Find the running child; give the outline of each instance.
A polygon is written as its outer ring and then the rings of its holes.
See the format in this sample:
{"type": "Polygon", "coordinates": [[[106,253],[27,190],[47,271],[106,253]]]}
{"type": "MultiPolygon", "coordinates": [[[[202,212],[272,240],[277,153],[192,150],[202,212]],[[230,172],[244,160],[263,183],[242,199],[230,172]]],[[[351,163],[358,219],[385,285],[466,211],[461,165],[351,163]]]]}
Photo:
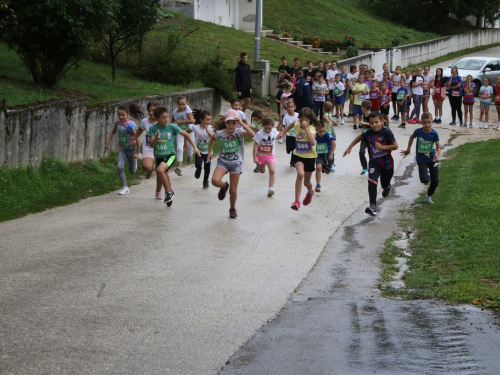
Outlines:
{"type": "Polygon", "coordinates": [[[130,191],[127,185],[126,177],[124,171],[125,162],[128,160],[129,166],[129,172],[134,175],[137,170],[137,159],[140,153],[140,143],[134,141],[137,127],[135,122],[129,120],[129,116],[139,119],[143,117],[144,115],[140,107],[133,103],[128,105],[122,105],[117,108],[118,119],[115,123],[113,129],[109,135],[105,144],[105,150],[108,150],[109,145],[115,134],[118,134],[118,141],[119,149],[117,167],[118,174],[122,184],[122,188],[117,194],[122,195],[129,194],[130,191]]]}
{"type": "Polygon", "coordinates": [[[389,114],[391,102],[391,92],[387,87],[386,81],[382,81],[380,84],[380,110],[382,117],[385,126],[388,127],[390,126],[389,121],[389,114]]]}
{"type": "Polygon", "coordinates": [[[376,112],[373,112],[368,116],[371,129],[362,134],[357,136],[351,143],[344,153],[344,157],[349,154],[354,146],[363,139],[370,146],[368,147],[370,158],[369,167],[370,169],[368,177],[369,206],[365,210],[366,213],[373,216],[377,216],[377,189],[379,177],[381,185],[383,197],[387,197],[391,189],[391,182],[394,172],[394,164],[391,152],[398,149],[398,145],[394,136],[391,130],[383,126],[380,114],[376,112]]]}
{"type": "Polygon", "coordinates": [[[326,129],[330,134],[334,134],[334,130],[333,126],[339,126],[338,122],[334,119],[332,115],[333,105],[330,101],[326,101],[324,104],[323,108],[323,112],[324,114],[321,119],[322,120],[324,121],[326,129]]]}
{"type": "MultiPolygon", "coordinates": [[[[252,130],[256,133],[262,128],[262,121],[264,117],[261,110],[255,110],[253,113],[252,111],[250,123],[249,125],[252,130]]],[[[255,173],[259,173],[259,167],[257,163],[256,162],[256,166],[254,170],[255,173]]]]}
{"type": "Polygon", "coordinates": [[[441,68],[437,68],[434,80],[434,84],[433,99],[435,110],[435,118],[433,122],[441,124],[442,120],[441,119],[443,113],[442,106],[443,108],[443,103],[446,97],[446,92],[445,81],[442,75],[443,71],[441,68]]]}
{"type": "MultiPolygon", "coordinates": [[[[294,124],[299,121],[298,114],[295,110],[296,110],[295,102],[289,102],[286,107],[287,113],[283,118],[283,122],[284,128],[288,128],[290,125],[294,124]]],[[[295,131],[293,127],[290,127],[289,131],[286,134],[286,151],[288,155],[292,153],[291,157],[290,162],[290,167],[295,167],[293,160],[293,152],[295,149],[295,145],[296,141],[295,136],[295,131]]]]}
{"type": "Polygon", "coordinates": [[[284,91],[283,92],[280,98],[280,102],[279,121],[278,130],[281,131],[283,127],[282,117],[286,114],[286,106],[288,102],[293,101],[292,92],[293,88],[293,84],[291,82],[285,81],[276,87],[284,91]]]}
{"type": "Polygon", "coordinates": [[[315,191],[311,182],[312,174],[315,170],[315,161],[317,156],[315,139],[316,133],[315,127],[319,125],[318,121],[310,108],[302,108],[299,113],[299,118],[300,122],[296,122],[287,126],[278,136],[283,137],[285,133],[293,127],[296,135],[296,147],[292,154],[292,160],[296,168],[297,176],[295,186],[295,200],[290,207],[294,210],[299,210],[300,206],[300,200],[302,184],[308,189],[302,205],[306,206],[310,204],[315,191]]]}
{"type": "Polygon", "coordinates": [[[336,140],[335,136],[327,132],[324,122],[320,121],[320,124],[316,128],[316,151],[318,155],[316,159],[316,183],[315,192],[321,192],[321,181],[322,173],[329,174],[333,166],[334,162],[334,153],[336,146],[336,140]]]}
{"type": "Polygon", "coordinates": [[[500,130],[500,74],[496,76],[496,84],[494,88],[495,104],[495,105],[497,112],[497,122],[498,120],[497,127],[492,129],[496,130],[500,130]]]}
{"type": "Polygon", "coordinates": [[[490,86],[491,82],[490,82],[489,78],[483,78],[483,85],[479,90],[480,104],[480,109],[479,128],[488,129],[489,116],[489,112],[492,96],[494,99],[494,89],[490,86]],[[483,122],[483,114],[484,116],[485,122],[483,122]]]}
{"type": "Polygon", "coordinates": [[[201,156],[195,155],[195,178],[199,180],[203,168],[204,172],[203,183],[203,188],[205,189],[209,188],[209,178],[211,166],[211,162],[209,157],[208,150],[210,140],[214,133],[214,129],[211,125],[212,117],[210,112],[205,110],[199,110],[194,113],[195,123],[192,130],[194,134],[194,140],[197,147],[200,152],[201,156]]]}
{"type": "MultiPolygon", "coordinates": [[[[187,96],[179,96],[176,101],[177,107],[173,110],[171,122],[178,125],[180,129],[187,133],[187,132],[191,127],[194,122],[194,118],[190,107],[187,102],[187,96]]],[[[182,176],[182,171],[185,142],[186,138],[182,134],[177,134],[176,142],[177,158],[177,167],[175,168],[175,172],[178,176],[182,176]]],[[[191,142],[186,144],[187,158],[187,162],[190,163],[192,161],[193,149],[191,146],[191,142]]]]}
{"type": "Polygon", "coordinates": [[[353,88],[354,102],[353,123],[354,121],[353,129],[358,129],[357,123],[359,116],[359,121],[362,121],[363,114],[361,108],[361,102],[366,99],[368,95],[370,90],[368,86],[364,82],[364,76],[360,74],[357,82],[353,88]]]}
{"type": "Polygon", "coordinates": [[[473,126],[473,109],[475,101],[474,95],[475,83],[471,81],[473,79],[471,75],[468,75],[463,85],[463,94],[464,116],[464,124],[459,125],[462,127],[467,127],[467,119],[469,113],[469,127],[472,128],[473,126]]]}
{"type": "MultiPolygon", "coordinates": [[[[368,117],[372,111],[371,110],[371,101],[367,100],[363,100],[361,104],[362,118],[359,123],[359,127],[363,135],[367,130],[371,128],[369,123],[369,119],[368,117]]],[[[365,175],[368,171],[368,162],[365,155],[369,144],[362,139],[360,143],[359,157],[362,168],[360,175],[365,175]]]]}
{"type": "Polygon", "coordinates": [[[247,117],[243,111],[241,111],[241,103],[239,99],[232,99],[230,103],[231,104],[231,108],[237,111],[242,122],[243,122],[248,125],[247,117]]]}
{"type": "MultiPolygon", "coordinates": [[[[143,119],[140,124],[139,128],[134,137],[135,142],[140,137],[143,132],[145,132],[145,139],[142,145],[142,166],[145,173],[145,178],[148,179],[150,178],[154,169],[154,149],[151,147],[149,137],[149,128],[158,121],[154,116],[154,110],[157,106],[161,106],[159,102],[154,100],[147,103],[147,107],[148,117],[143,119]]],[[[163,200],[163,197],[161,191],[162,186],[161,181],[158,177],[157,179],[156,186],[156,190],[155,197],[159,200],[163,200]]]]}
{"type": "Polygon", "coordinates": [[[432,129],[432,115],[428,112],[423,112],[421,119],[422,128],[416,129],[410,137],[408,144],[407,149],[400,152],[405,158],[410,152],[413,141],[416,139],[416,159],[418,166],[420,182],[424,184],[428,184],[430,178],[430,184],[424,199],[425,203],[433,203],[432,198],[431,198],[437,188],[439,180],[438,171],[438,165],[437,161],[441,151],[440,141],[439,136],[436,130],[432,129]]]}
{"type": "Polygon", "coordinates": [[[406,86],[406,81],[403,79],[399,82],[400,86],[398,89],[396,95],[398,107],[402,118],[402,123],[397,127],[400,128],[406,128],[406,123],[407,105],[407,101],[409,93],[408,89],[404,86],[406,86]]]}
{"type": "Polygon", "coordinates": [[[243,144],[245,138],[252,138],[256,135],[249,126],[241,121],[237,111],[229,109],[221,120],[214,125],[215,133],[211,138],[208,151],[209,157],[208,161],[212,159],[214,142],[219,139],[221,150],[211,181],[213,186],[220,188],[218,195],[218,200],[224,200],[229,189],[230,208],[229,213],[230,218],[237,218],[238,214],[235,206],[237,198],[237,189],[240,176],[242,172],[243,158],[241,145],[243,144]],[[229,172],[229,182],[223,182],[222,178],[229,172]],[[236,127],[239,123],[243,128],[236,127]]]}
{"type": "Polygon", "coordinates": [[[344,114],[343,114],[345,98],[345,87],[341,80],[341,76],[338,72],[335,76],[335,81],[333,87],[332,96],[333,94],[333,100],[335,104],[335,112],[336,112],[335,116],[338,122],[342,125],[344,125],[344,114]]]}
{"type": "Polygon", "coordinates": [[[158,120],[156,124],[152,125],[149,129],[149,134],[150,144],[154,151],[154,155],[156,159],[156,173],[159,177],[161,181],[166,193],[164,201],[169,208],[172,205],[174,194],[168,174],[171,165],[176,158],[176,149],[174,145],[174,139],[178,139],[180,135],[189,143],[196,154],[201,157],[200,153],[193,140],[186,131],[182,130],[177,124],[168,123],[169,115],[167,108],[159,106],[154,109],[154,117],[158,120]]]}
{"type": "Polygon", "coordinates": [[[266,165],[269,172],[269,186],[267,196],[271,198],[274,194],[275,170],[275,141],[279,133],[274,126],[274,120],[269,117],[263,118],[262,129],[257,132],[254,137],[254,141],[253,154],[254,162],[258,164],[260,173],[265,173],[266,165]]]}

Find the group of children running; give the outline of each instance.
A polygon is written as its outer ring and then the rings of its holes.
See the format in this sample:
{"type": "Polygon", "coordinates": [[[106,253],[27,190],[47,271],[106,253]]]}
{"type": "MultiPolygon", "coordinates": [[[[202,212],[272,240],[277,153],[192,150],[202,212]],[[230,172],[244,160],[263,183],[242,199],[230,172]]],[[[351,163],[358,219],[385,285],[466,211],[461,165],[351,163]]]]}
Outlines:
{"type": "MultiPolygon", "coordinates": [[[[150,178],[156,166],[156,198],[164,201],[168,208],[172,205],[174,193],[168,172],[176,161],[175,174],[182,176],[182,164],[185,151],[188,163],[195,154],[195,178],[199,179],[203,172],[203,188],[208,188],[212,157],[216,143],[219,154],[211,180],[212,185],[219,188],[218,199],[224,200],[229,190],[229,217],[237,218],[236,202],[238,185],[244,159],[244,138],[253,139],[252,157],[256,165],[255,172],[265,173],[267,167],[269,174],[268,198],[274,196],[276,142],[286,137],[286,151],[291,154],[290,165],[296,169],[295,196],[291,209],[297,210],[310,204],[315,192],[321,192],[321,174],[334,171],[334,154],[336,146],[336,137],[333,127],[339,123],[331,116],[332,106],[325,102],[323,106],[323,116],[319,119],[311,108],[302,108],[297,114],[293,100],[289,100],[284,106],[285,111],[279,122],[279,129],[275,129],[275,121],[269,117],[264,117],[259,110],[253,113],[249,124],[238,100],[233,100],[230,109],[217,121],[213,123],[211,113],[203,109],[194,111],[189,107],[186,97],[182,96],[177,99],[177,105],[170,118],[168,109],[155,100],[147,104],[148,117],[142,120],[138,129],[130,117],[139,119],[144,115],[137,105],[120,106],[117,110],[118,119],[107,139],[105,146],[106,150],[114,135],[118,133],[119,152],[117,170],[123,186],[118,195],[130,194],[123,167],[128,159],[130,174],[137,171],[137,159],[142,149],[142,163],[146,179],[150,178]],[[302,184],[308,190],[301,202],[302,184]],[[315,171],[316,185],[313,188],[312,177],[315,171]],[[141,147],[140,136],[144,131],[145,137],[141,147]],[[226,173],[230,177],[224,181],[226,173]],[[162,189],[166,192],[163,198],[162,189]]],[[[377,215],[376,202],[377,188],[379,177],[384,198],[390,193],[394,164],[391,153],[398,148],[394,135],[385,123],[385,114],[371,108],[372,102],[364,99],[360,104],[354,104],[354,112],[360,116],[358,123],[363,132],[355,138],[345,152],[344,156],[350,153],[354,145],[361,141],[360,160],[363,168],[362,175],[369,171],[368,180],[370,204],[365,211],[371,215],[377,215]],[[367,148],[369,156],[368,163],[364,155],[367,148]]],[[[439,137],[432,127],[432,116],[427,112],[422,115],[422,128],[416,130],[410,138],[407,150],[400,152],[405,156],[409,154],[412,143],[416,139],[417,159],[421,181],[425,183],[432,180],[425,199],[429,204],[438,182],[437,158],[440,152],[439,137]]]]}

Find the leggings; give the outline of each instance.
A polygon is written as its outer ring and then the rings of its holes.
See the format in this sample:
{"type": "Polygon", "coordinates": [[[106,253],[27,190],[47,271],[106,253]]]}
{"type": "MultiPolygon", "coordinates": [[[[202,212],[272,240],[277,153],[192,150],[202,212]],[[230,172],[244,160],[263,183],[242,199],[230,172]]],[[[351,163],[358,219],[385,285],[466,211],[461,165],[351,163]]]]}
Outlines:
{"type": "Polygon", "coordinates": [[[438,163],[431,162],[424,162],[418,163],[419,176],[421,183],[425,184],[429,183],[430,178],[430,185],[427,192],[427,196],[432,196],[437,188],[439,180],[438,171],[438,163]]]}
{"type": "Polygon", "coordinates": [[[117,168],[119,177],[122,183],[123,187],[127,186],[127,182],[126,177],[124,171],[124,166],[127,159],[129,163],[129,171],[131,174],[135,174],[137,170],[137,160],[138,159],[134,158],[135,149],[125,150],[121,149],[118,154],[118,159],[117,168]]]}
{"type": "Polygon", "coordinates": [[[368,146],[368,144],[363,140],[361,140],[360,145],[359,156],[360,162],[362,166],[362,169],[367,169],[368,167],[367,159],[365,155],[366,154],[366,150],[368,146]]]}
{"type": "Polygon", "coordinates": [[[201,170],[203,165],[204,171],[204,176],[203,181],[208,181],[208,180],[210,173],[211,166],[211,162],[207,163],[207,160],[208,154],[205,154],[201,153],[201,157],[200,158],[197,154],[195,157],[195,167],[197,170],[201,170]]]}
{"type": "Polygon", "coordinates": [[[460,96],[453,96],[449,95],[449,101],[451,106],[452,112],[452,120],[455,121],[457,112],[458,112],[458,117],[460,122],[462,122],[462,97],[460,96]]]}
{"type": "MultiPolygon", "coordinates": [[[[176,137],[176,141],[177,149],[176,147],[177,153],[177,162],[183,162],[184,146],[185,139],[183,135],[179,134],[178,133],[176,137]]],[[[187,155],[188,157],[192,157],[193,153],[193,148],[192,146],[189,142],[185,142],[187,143],[187,155]]]]}
{"type": "Polygon", "coordinates": [[[414,118],[414,115],[416,115],[415,119],[420,119],[420,114],[421,106],[423,95],[419,95],[413,94],[413,98],[414,108],[411,113],[410,118],[410,119],[414,118]]]}
{"type": "Polygon", "coordinates": [[[314,113],[318,120],[322,120],[323,118],[323,106],[325,102],[323,101],[315,101],[314,104],[314,113]]]}
{"type": "Polygon", "coordinates": [[[382,189],[387,189],[390,185],[390,183],[394,173],[394,168],[386,169],[375,162],[370,161],[370,167],[368,179],[368,189],[370,204],[372,206],[376,206],[377,188],[379,176],[382,189]]]}

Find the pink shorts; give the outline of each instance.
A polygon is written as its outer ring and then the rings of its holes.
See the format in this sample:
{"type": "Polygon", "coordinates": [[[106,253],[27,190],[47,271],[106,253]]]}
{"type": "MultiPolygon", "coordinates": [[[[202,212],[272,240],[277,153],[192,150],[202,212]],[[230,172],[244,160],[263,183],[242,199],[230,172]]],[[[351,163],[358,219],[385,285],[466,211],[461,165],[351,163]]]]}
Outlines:
{"type": "Polygon", "coordinates": [[[275,162],[275,155],[261,155],[257,154],[256,156],[257,156],[258,165],[262,165],[267,163],[268,162],[275,162]]]}
{"type": "Polygon", "coordinates": [[[143,150],[142,153],[143,158],[154,158],[154,152],[150,150],[143,150]]]}

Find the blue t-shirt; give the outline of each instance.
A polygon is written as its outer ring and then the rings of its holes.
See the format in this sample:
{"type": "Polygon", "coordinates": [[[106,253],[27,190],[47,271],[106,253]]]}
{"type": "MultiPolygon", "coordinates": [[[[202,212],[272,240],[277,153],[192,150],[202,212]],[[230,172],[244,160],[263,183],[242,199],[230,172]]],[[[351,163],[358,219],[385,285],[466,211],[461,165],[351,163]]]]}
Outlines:
{"type": "Polygon", "coordinates": [[[453,89],[449,88],[448,91],[448,95],[453,96],[462,96],[463,91],[462,90],[463,86],[463,82],[461,77],[459,76],[455,77],[451,77],[448,79],[452,81],[451,82],[450,86],[452,87],[457,85],[459,84],[461,85],[457,88],[453,89]]]}
{"type": "Polygon", "coordinates": [[[316,132],[316,150],[318,155],[323,154],[329,154],[331,150],[332,145],[331,144],[332,140],[336,140],[336,138],[328,132],[327,132],[322,136],[320,137],[316,132]]]}
{"type": "MultiPolygon", "coordinates": [[[[402,88],[399,88],[397,91],[397,99],[398,101],[403,99],[406,93],[406,96],[408,96],[409,92],[407,88],[406,87],[402,88]]],[[[405,99],[402,105],[406,105],[407,103],[407,99],[405,99]]]]}
{"type": "Polygon", "coordinates": [[[433,129],[428,133],[424,133],[423,128],[419,128],[414,131],[413,136],[416,141],[416,159],[417,163],[426,163],[432,161],[436,152],[435,149],[435,143],[440,141],[439,136],[437,131],[433,129]]]}
{"type": "Polygon", "coordinates": [[[370,163],[375,163],[379,165],[385,169],[390,169],[394,168],[394,162],[390,151],[380,150],[375,147],[375,143],[378,142],[382,145],[389,145],[396,142],[393,132],[389,129],[384,127],[380,131],[374,132],[371,128],[369,129],[361,135],[363,140],[368,144],[368,148],[370,159],[370,163]]]}
{"type": "Polygon", "coordinates": [[[492,86],[481,86],[479,93],[481,95],[488,95],[488,97],[486,98],[480,98],[480,101],[486,103],[491,103],[491,97],[494,91],[493,90],[492,86]]]}

